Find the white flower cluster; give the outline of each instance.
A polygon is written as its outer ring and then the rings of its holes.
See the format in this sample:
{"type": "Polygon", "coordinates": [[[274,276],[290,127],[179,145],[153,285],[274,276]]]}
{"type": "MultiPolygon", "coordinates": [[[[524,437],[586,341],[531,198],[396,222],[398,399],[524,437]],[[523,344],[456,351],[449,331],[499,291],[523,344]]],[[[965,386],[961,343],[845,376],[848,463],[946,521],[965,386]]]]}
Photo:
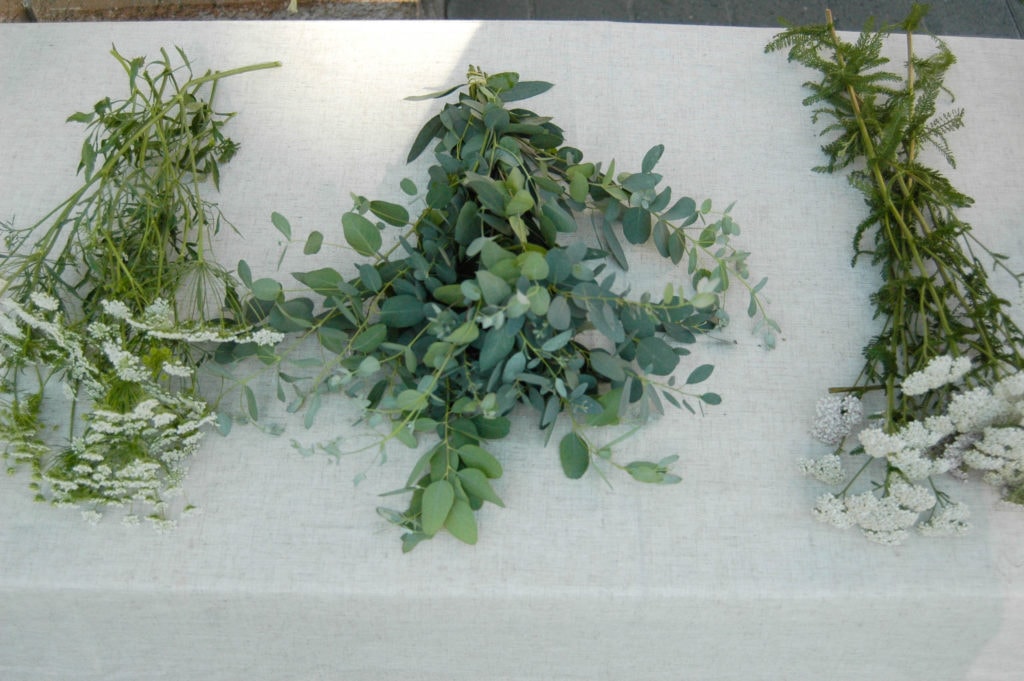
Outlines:
{"type": "Polygon", "coordinates": [[[842,464],[842,460],[840,456],[836,454],[829,454],[818,459],[802,459],[798,460],[798,464],[804,474],[809,475],[826,484],[833,485],[837,485],[843,482],[845,475],[842,464]]]}
{"type": "Polygon", "coordinates": [[[175,322],[173,310],[168,302],[161,299],[148,306],[138,318],[134,317],[126,304],[120,301],[103,300],[102,304],[105,312],[112,317],[123,321],[136,330],[145,332],[149,337],[165,340],[180,341],[196,344],[218,342],[254,343],[260,346],[275,346],[284,340],[284,334],[266,329],[261,329],[254,331],[233,332],[227,329],[200,324],[190,324],[180,321],[175,322]]]}
{"type": "MultiPolygon", "coordinates": [[[[10,362],[3,369],[9,373],[38,365],[43,379],[34,394],[22,389],[5,404],[0,402],[0,439],[4,446],[3,454],[15,465],[26,464],[36,471],[38,496],[57,505],[80,507],[85,518],[95,523],[104,507],[144,506],[153,512],[148,517],[164,529],[174,523],[164,518],[169,499],[177,492],[188,462],[201,445],[204,427],[215,420],[206,402],[186,391],[173,391],[163,378],[190,378],[193,369],[184,362],[167,358],[156,373],[143,359],[150,347],[163,348],[161,341],[149,345],[143,340],[175,336],[169,304],[157,302],[136,321],[126,304],[108,300],[103,306],[111,321],[92,322],[83,330],[73,328],[65,319],[58,302],[46,293],[35,293],[23,306],[9,299],[0,301],[0,354],[10,362]],[[64,395],[81,406],[78,410],[85,431],[67,443],[47,442],[42,436],[51,431],[38,411],[49,378],[61,379],[61,387],[76,385],[64,395]],[[123,399],[130,406],[118,407],[123,399]],[[124,338],[135,338],[129,346],[124,338]]],[[[228,334],[214,329],[201,338],[242,340],[257,334],[228,334]]],[[[260,342],[276,343],[279,335],[269,332],[259,335],[260,342]]],[[[178,334],[182,339],[195,340],[197,336],[190,331],[178,334]]]]}
{"type": "Polygon", "coordinates": [[[932,359],[925,368],[906,377],[902,384],[902,390],[905,395],[912,396],[919,396],[944,386],[953,384],[961,380],[971,370],[971,362],[969,358],[963,357],[954,358],[946,354],[932,359]]]}
{"type": "Polygon", "coordinates": [[[843,441],[863,419],[863,405],[857,396],[849,395],[842,396],[830,395],[820,399],[816,406],[816,416],[812,432],[814,438],[828,445],[836,445],[843,441]]]}
{"type": "MultiPolygon", "coordinates": [[[[937,500],[932,491],[925,487],[896,480],[884,496],[878,496],[870,491],[841,498],[828,494],[819,497],[814,509],[814,515],[820,520],[840,528],[859,527],[866,538],[874,542],[889,545],[901,544],[908,536],[908,529],[918,523],[921,513],[935,507],[937,500]]],[[[946,521],[940,521],[931,526],[938,532],[946,521]]],[[[941,513],[932,515],[930,522],[934,521],[941,513]]],[[[966,522],[962,526],[966,531],[966,522]]]]}
{"type": "Polygon", "coordinates": [[[203,438],[202,428],[214,419],[204,402],[182,396],[165,394],[140,401],[129,413],[97,409],[86,416],[87,428],[42,476],[50,486],[54,502],[62,505],[101,504],[110,508],[140,502],[160,510],[175,492],[186,468],[187,461],[197,450],[203,438]]]}
{"type": "MultiPolygon", "coordinates": [[[[859,527],[870,540],[888,544],[900,543],[913,526],[927,536],[961,535],[968,530],[969,509],[962,504],[951,502],[944,495],[938,498],[929,485],[916,484],[947,472],[963,481],[970,471],[980,471],[985,482],[1011,490],[1024,487],[1024,372],[1017,372],[988,387],[976,387],[951,395],[943,412],[911,422],[890,433],[878,427],[864,428],[856,436],[865,455],[885,463],[887,483],[874,492],[836,496],[829,494],[819,498],[813,514],[821,520],[839,527],[859,527]]],[[[907,395],[917,396],[960,381],[972,367],[968,360],[947,357],[934,359],[923,371],[910,375],[902,388],[907,395]]],[[[845,419],[848,409],[833,397],[819,404],[815,436],[834,445],[849,434],[845,419]]],[[[800,460],[802,471],[829,484],[838,485],[845,479],[838,452],[816,460],[800,460]]]]}

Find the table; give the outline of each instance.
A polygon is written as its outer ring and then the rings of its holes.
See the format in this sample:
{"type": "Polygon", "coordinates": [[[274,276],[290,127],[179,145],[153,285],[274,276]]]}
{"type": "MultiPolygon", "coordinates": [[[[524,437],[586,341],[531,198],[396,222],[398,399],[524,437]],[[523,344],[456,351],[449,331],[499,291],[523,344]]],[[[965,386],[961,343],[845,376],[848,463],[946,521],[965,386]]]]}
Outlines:
{"type": "MultiPolygon", "coordinates": [[[[679,453],[680,486],[646,487],[616,476],[611,489],[595,476],[569,482],[537,430],[498,445],[507,471],[497,487],[508,508],[482,511],[480,544],[470,549],[445,535],[401,556],[396,532],[375,514],[379,493],[401,485],[411,454],[396,448],[387,463],[301,456],[289,445],[346,433],[356,413],[352,405],[334,401],[331,427],[309,433],[294,419],[278,439],[237,428],[226,440],[211,434],[186,483],[187,498],[203,510],[166,535],[106,521],[93,528],[73,513],[35,505],[22,476],[0,479],[0,677],[8,680],[459,679],[937,680],[1014,681],[1024,677],[1024,514],[1000,505],[994,492],[971,485],[957,493],[973,507],[974,532],[955,540],[916,537],[900,548],[881,547],[816,522],[808,511],[822,487],[799,474],[794,460],[818,452],[808,435],[814,404],[828,386],[849,381],[859,368],[859,350],[874,329],[866,299],[875,275],[849,267],[849,232],[861,214],[861,199],[842,179],[809,172],[821,159],[815,130],[800,103],[806,71],[762,50],[771,30],[597,23],[440,22],[198,23],[0,25],[0,216],[30,223],[74,189],[81,130],[64,119],[124,85],[109,51],[154,56],[160,46],[181,45],[202,70],[279,59],[284,67],[227,80],[218,92],[220,108],[239,112],[229,131],[243,149],[224,170],[219,203],[245,236],[221,244],[224,261],[245,257],[255,271],[272,271],[279,239],[268,216],[281,211],[298,232],[338,233],[350,193],[395,200],[400,179],[424,173],[425,165],[404,166],[405,150],[435,105],[402,98],[461,81],[468,63],[557,85],[528,106],[553,117],[591,160],[616,158],[619,168],[636,168],[650,145],[667,145],[659,169],[676,191],[730,203],[756,276],[768,275],[772,312],[785,329],[776,351],[767,352],[749,332],[739,298],[728,344],[707,343],[699,351],[717,367],[712,383],[726,400],[700,417],[670,412],[629,443],[639,451],[679,453]]],[[[1011,85],[1024,66],[1023,42],[950,38],[958,63],[948,80],[969,123],[951,139],[960,161],[953,182],[978,201],[968,216],[982,238],[1020,263],[1024,89],[1011,85]]],[[[635,270],[637,288],[668,276],[651,258],[635,270]]],[[[312,269],[294,247],[282,269],[312,269]]]]}

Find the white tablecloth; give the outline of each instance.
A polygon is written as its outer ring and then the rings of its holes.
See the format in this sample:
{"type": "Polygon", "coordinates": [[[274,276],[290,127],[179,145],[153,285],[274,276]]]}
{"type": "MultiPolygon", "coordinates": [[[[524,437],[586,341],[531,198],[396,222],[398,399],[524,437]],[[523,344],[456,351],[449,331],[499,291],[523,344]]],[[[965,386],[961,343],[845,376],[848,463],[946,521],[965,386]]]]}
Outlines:
{"type": "MultiPolygon", "coordinates": [[[[460,81],[469,63],[557,84],[527,107],[552,116],[591,160],[615,158],[622,169],[637,168],[646,148],[666,144],[659,170],[677,193],[731,202],[756,279],[767,274],[773,313],[785,329],[777,350],[767,353],[750,334],[739,296],[729,344],[706,343],[698,351],[717,368],[709,386],[726,400],[702,417],[670,412],[626,445],[654,456],[678,452],[682,485],[649,488],[617,475],[610,490],[596,475],[569,482],[527,413],[519,436],[496,444],[506,466],[497,488],[508,508],[482,510],[480,544],[469,548],[444,535],[401,556],[397,531],[376,515],[377,494],[401,485],[415,456],[397,446],[382,467],[366,456],[340,460],[301,456],[290,446],[353,432],[353,405],[331,402],[314,433],[292,420],[280,439],[237,428],[227,440],[211,434],[186,483],[187,498],[203,510],[166,535],[109,521],[92,528],[76,514],[32,503],[24,476],[0,479],[0,678],[7,680],[175,680],[581,679],[1016,681],[1024,677],[1024,514],[1002,507],[993,493],[971,485],[955,492],[974,509],[972,534],[954,540],[914,537],[901,548],[885,548],[815,522],[808,511],[822,487],[797,473],[796,458],[821,453],[808,436],[814,404],[828,386],[850,382],[859,369],[859,351],[874,329],[866,299],[876,280],[871,271],[849,268],[851,230],[862,214],[861,198],[842,179],[809,172],[821,159],[800,84],[812,74],[762,50],[771,30],[588,23],[175,23],[0,26],[0,216],[31,224],[74,188],[82,126],[63,123],[69,114],[124,91],[123,74],[107,53],[112,44],[132,57],[180,44],[201,68],[224,68],[277,58],[284,67],[227,80],[218,91],[220,109],[240,112],[227,130],[243,147],[223,172],[220,206],[245,236],[219,245],[226,263],[245,257],[255,271],[272,271],[279,241],[268,216],[279,210],[300,235],[318,228],[340,243],[340,214],[351,206],[349,192],[397,201],[401,177],[421,178],[426,165],[404,166],[408,144],[436,105],[402,98],[460,81]]],[[[1023,41],[949,39],[960,61],[948,80],[969,123],[951,139],[960,161],[953,182],[978,200],[967,216],[981,237],[1022,264],[1023,41]]],[[[652,253],[633,273],[635,287],[659,285],[671,272],[652,253]]],[[[313,269],[294,247],[282,270],[313,269]]],[[[319,263],[345,266],[346,252],[325,250],[319,263]]]]}

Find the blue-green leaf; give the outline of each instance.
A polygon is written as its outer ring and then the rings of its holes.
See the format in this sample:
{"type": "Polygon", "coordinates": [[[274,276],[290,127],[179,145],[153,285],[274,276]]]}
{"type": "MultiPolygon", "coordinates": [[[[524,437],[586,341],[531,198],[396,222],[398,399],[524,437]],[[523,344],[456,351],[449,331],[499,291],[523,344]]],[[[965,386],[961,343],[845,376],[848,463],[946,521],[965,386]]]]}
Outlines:
{"type": "Polygon", "coordinates": [[[456,498],[445,521],[444,526],[455,538],[467,544],[474,545],[477,541],[478,532],[476,520],[472,509],[469,504],[461,499],[456,498]]]}
{"type": "Polygon", "coordinates": [[[251,289],[255,297],[259,300],[267,302],[274,302],[282,292],[282,286],[278,281],[268,278],[262,278],[253,282],[251,289]]]}
{"type": "Polygon", "coordinates": [[[499,461],[490,453],[486,450],[476,445],[470,444],[465,444],[460,447],[457,452],[461,461],[467,466],[480,470],[489,478],[493,479],[501,477],[503,469],[499,461]]]}
{"type": "Polygon", "coordinates": [[[424,491],[422,497],[422,506],[421,523],[423,532],[429,536],[433,536],[443,527],[455,500],[454,489],[449,481],[442,479],[431,483],[424,491]]]}
{"type": "Polygon", "coordinates": [[[672,208],[661,216],[662,220],[671,221],[688,218],[696,214],[697,208],[695,201],[689,197],[683,197],[674,204],[672,208]]]}
{"type": "Polygon", "coordinates": [[[425,318],[424,304],[416,296],[403,294],[390,297],[381,305],[380,318],[381,322],[392,328],[405,328],[414,326],[425,318]]]}
{"type": "Polygon", "coordinates": [[[679,361],[679,357],[668,344],[659,338],[651,336],[640,340],[637,344],[636,362],[644,371],[657,375],[667,375],[673,372],[679,361]]]}
{"type": "Polygon", "coordinates": [[[370,211],[383,221],[393,226],[405,226],[409,220],[409,213],[404,207],[396,204],[378,200],[374,200],[369,203],[370,211]]]}
{"type": "Polygon", "coordinates": [[[710,377],[714,369],[714,366],[710,364],[705,364],[697,367],[690,373],[686,381],[687,384],[696,384],[702,382],[710,377]]]}
{"type": "Polygon", "coordinates": [[[323,241],[323,235],[321,232],[314,230],[307,238],[303,251],[304,254],[309,255],[315,254],[320,251],[323,241]]]}
{"type": "Polygon", "coordinates": [[[645,155],[642,162],[642,173],[646,174],[652,171],[661,157],[664,151],[664,145],[659,144],[651,148],[645,155]]]}
{"type": "Polygon", "coordinates": [[[273,226],[287,239],[291,240],[291,227],[289,221],[282,215],[276,212],[272,212],[271,218],[273,226]]]}
{"type": "Polygon", "coordinates": [[[469,493],[481,499],[502,507],[505,506],[503,502],[494,490],[484,472],[476,468],[464,468],[457,473],[464,489],[469,493]]]}
{"type": "Polygon", "coordinates": [[[553,87],[553,84],[542,81],[521,81],[503,92],[499,93],[499,97],[505,102],[517,101],[533,97],[547,91],[553,87]]]}
{"type": "Polygon", "coordinates": [[[342,220],[344,235],[347,242],[360,255],[369,256],[375,254],[379,249],[382,243],[380,232],[374,224],[358,213],[348,212],[343,215],[342,220]]]}
{"type": "Polygon", "coordinates": [[[560,461],[565,475],[572,479],[581,478],[589,467],[590,457],[589,449],[581,437],[574,432],[570,432],[561,439],[560,446],[560,461]]]}

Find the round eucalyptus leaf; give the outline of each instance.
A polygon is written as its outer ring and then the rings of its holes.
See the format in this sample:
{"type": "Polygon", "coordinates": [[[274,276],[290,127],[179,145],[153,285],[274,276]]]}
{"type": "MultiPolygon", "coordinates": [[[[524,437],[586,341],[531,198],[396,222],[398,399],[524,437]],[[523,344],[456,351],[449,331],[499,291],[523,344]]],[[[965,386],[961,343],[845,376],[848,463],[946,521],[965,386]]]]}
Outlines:
{"type": "Polygon", "coordinates": [[[278,281],[268,278],[262,278],[253,282],[252,287],[253,295],[259,300],[269,302],[275,301],[282,292],[282,286],[278,281]]]}

